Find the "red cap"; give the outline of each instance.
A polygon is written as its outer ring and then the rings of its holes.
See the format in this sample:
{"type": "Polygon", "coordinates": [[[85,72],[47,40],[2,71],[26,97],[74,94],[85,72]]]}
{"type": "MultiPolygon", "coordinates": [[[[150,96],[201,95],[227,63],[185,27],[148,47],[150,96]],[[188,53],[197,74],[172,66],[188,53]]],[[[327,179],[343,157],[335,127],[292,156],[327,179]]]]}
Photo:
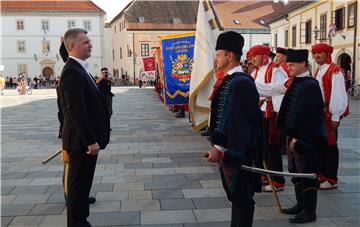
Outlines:
{"type": "Polygon", "coordinates": [[[333,50],[333,47],[325,43],[319,43],[321,44],[316,44],[312,46],[312,53],[314,54],[318,52],[325,52],[329,54],[332,54],[333,50]]]}
{"type": "Polygon", "coordinates": [[[257,55],[265,55],[269,56],[270,54],[270,47],[265,45],[256,45],[252,47],[251,47],[248,53],[249,53],[249,57],[251,57],[257,55]]]}

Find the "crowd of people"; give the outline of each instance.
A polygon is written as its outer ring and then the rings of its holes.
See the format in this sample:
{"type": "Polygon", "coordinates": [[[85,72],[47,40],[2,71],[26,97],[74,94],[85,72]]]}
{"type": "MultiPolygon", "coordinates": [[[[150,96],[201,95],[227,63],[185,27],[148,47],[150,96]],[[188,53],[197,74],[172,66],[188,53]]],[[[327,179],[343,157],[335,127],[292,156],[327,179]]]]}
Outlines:
{"type": "MultiPolygon", "coordinates": [[[[258,45],[251,47],[244,62],[240,63],[245,39],[238,33],[231,31],[219,34],[216,45],[216,56],[214,62],[217,80],[211,95],[211,110],[208,131],[211,149],[205,156],[209,162],[217,163],[225,191],[232,204],[231,217],[231,227],[252,226],[255,207],[255,202],[253,198],[255,192],[277,192],[284,189],[285,179],[282,175],[267,177],[242,169],[242,165],[283,172],[282,152],[287,154],[289,172],[294,174],[291,180],[295,188],[296,203],[293,207],[281,209],[284,214],[294,215],[289,221],[293,223],[303,223],[316,221],[317,189],[324,190],[337,188],[337,173],[339,162],[339,150],[337,144],[337,137],[340,120],[349,113],[344,77],[339,67],[331,59],[332,47],[327,44],[315,44],[310,50],[319,68],[313,76],[309,69],[309,51],[305,49],[297,50],[278,47],[274,55],[268,46],[258,45]],[[316,178],[304,178],[296,174],[316,174],[316,178]]],[[[64,167],[64,191],[67,207],[67,226],[92,226],[87,220],[89,213],[89,205],[97,200],[89,195],[96,166],[97,157],[100,151],[106,148],[110,137],[110,118],[112,114],[112,96],[111,89],[112,81],[108,79],[108,68],[102,68],[100,77],[96,79],[89,73],[87,58],[91,56],[92,45],[85,29],[72,28],[66,31],[60,53],[65,63],[57,89],[60,127],[59,136],[62,140],[64,167]]],[[[178,107],[178,113],[182,114],[186,107],[178,107]]]]}
{"type": "Polygon", "coordinates": [[[337,144],[338,127],[342,118],[348,116],[349,110],[344,76],[339,66],[332,62],[331,55],[334,48],[324,43],[312,45],[311,53],[318,66],[316,72],[312,75],[308,60],[310,51],[303,49],[298,50],[283,48],[277,48],[276,53],[272,53],[267,45],[257,45],[250,48],[244,62],[240,62],[244,40],[240,34],[231,31],[220,34],[216,46],[216,57],[215,61],[217,80],[211,98],[211,107],[210,122],[208,130],[212,147],[206,156],[209,162],[218,163],[225,191],[232,204],[232,211],[231,226],[252,226],[254,207],[253,192],[274,192],[283,191],[285,184],[284,176],[274,176],[256,175],[241,169],[241,165],[255,166],[260,168],[273,170],[279,173],[283,172],[282,152],[287,154],[289,172],[294,174],[291,180],[295,189],[296,203],[293,207],[281,209],[283,213],[293,215],[289,222],[296,223],[303,223],[316,221],[317,191],[338,188],[338,181],[337,174],[339,162],[339,150],[337,144]],[[295,174],[312,174],[316,174],[317,178],[313,179],[302,177],[295,174]]]}

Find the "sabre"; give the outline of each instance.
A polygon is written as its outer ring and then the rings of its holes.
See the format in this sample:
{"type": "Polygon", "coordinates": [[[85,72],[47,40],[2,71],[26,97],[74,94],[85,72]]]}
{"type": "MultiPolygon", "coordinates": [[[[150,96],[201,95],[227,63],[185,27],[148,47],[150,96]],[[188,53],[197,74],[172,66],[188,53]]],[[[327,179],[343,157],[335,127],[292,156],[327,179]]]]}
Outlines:
{"type": "Polygon", "coordinates": [[[294,173],[275,171],[271,170],[267,170],[259,168],[247,166],[245,165],[241,165],[241,168],[244,170],[256,173],[263,174],[267,174],[275,176],[282,176],[293,177],[304,178],[315,179],[317,178],[317,174],[315,173],[294,173]]]}
{"type": "MultiPolygon", "coordinates": [[[[261,168],[254,167],[243,165],[241,165],[241,169],[252,172],[267,175],[265,174],[276,176],[282,176],[293,177],[304,178],[315,179],[317,178],[317,174],[315,173],[293,173],[276,171],[263,169],[261,168]]],[[[208,157],[208,153],[204,153],[203,158],[206,160],[208,157]]]]}
{"type": "Polygon", "coordinates": [[[42,164],[46,164],[47,163],[56,157],[60,154],[61,154],[62,150],[63,149],[60,149],[53,154],[48,157],[42,161],[42,164]]]}

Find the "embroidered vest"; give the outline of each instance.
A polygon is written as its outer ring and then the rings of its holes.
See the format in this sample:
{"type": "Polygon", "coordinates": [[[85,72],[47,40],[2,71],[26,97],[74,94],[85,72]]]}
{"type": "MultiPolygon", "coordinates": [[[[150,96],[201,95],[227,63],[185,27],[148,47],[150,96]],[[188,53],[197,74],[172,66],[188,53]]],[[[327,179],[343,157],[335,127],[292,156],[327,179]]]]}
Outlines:
{"type": "MultiPolygon", "coordinates": [[[[329,107],[331,96],[332,84],[332,80],[333,74],[338,73],[340,70],[339,66],[333,63],[331,63],[329,67],[325,73],[322,79],[322,82],[324,94],[325,114],[325,119],[328,121],[330,121],[332,116],[331,111],[330,113],[329,107]]],[[[348,104],[345,111],[340,117],[340,119],[341,119],[349,115],[349,106],[348,104]]],[[[316,79],[317,75],[318,75],[319,67],[316,71],[314,78],[316,79]]]]}

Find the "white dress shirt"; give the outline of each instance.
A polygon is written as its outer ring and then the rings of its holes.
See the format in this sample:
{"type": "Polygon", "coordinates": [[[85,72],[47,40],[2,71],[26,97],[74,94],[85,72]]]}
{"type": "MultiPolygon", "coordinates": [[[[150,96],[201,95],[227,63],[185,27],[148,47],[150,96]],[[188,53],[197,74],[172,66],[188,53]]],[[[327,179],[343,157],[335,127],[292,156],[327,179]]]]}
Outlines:
{"type": "Polygon", "coordinates": [[[87,74],[92,82],[93,82],[94,86],[98,89],[99,89],[95,82],[93,77],[91,75],[89,71],[89,64],[88,62],[81,59],[77,58],[73,56],[69,56],[69,58],[71,58],[78,62],[84,69],[87,73],[87,74]]]}
{"type": "MultiPolygon", "coordinates": [[[[339,121],[340,117],[345,111],[347,107],[348,103],[348,99],[345,86],[345,80],[343,75],[341,71],[337,73],[332,75],[332,82],[331,93],[330,97],[329,110],[332,115],[332,121],[339,121]]],[[[324,100],[325,100],[324,95],[324,93],[323,78],[330,65],[331,64],[324,64],[319,67],[319,69],[316,78],[318,80],[324,100]]]]}

